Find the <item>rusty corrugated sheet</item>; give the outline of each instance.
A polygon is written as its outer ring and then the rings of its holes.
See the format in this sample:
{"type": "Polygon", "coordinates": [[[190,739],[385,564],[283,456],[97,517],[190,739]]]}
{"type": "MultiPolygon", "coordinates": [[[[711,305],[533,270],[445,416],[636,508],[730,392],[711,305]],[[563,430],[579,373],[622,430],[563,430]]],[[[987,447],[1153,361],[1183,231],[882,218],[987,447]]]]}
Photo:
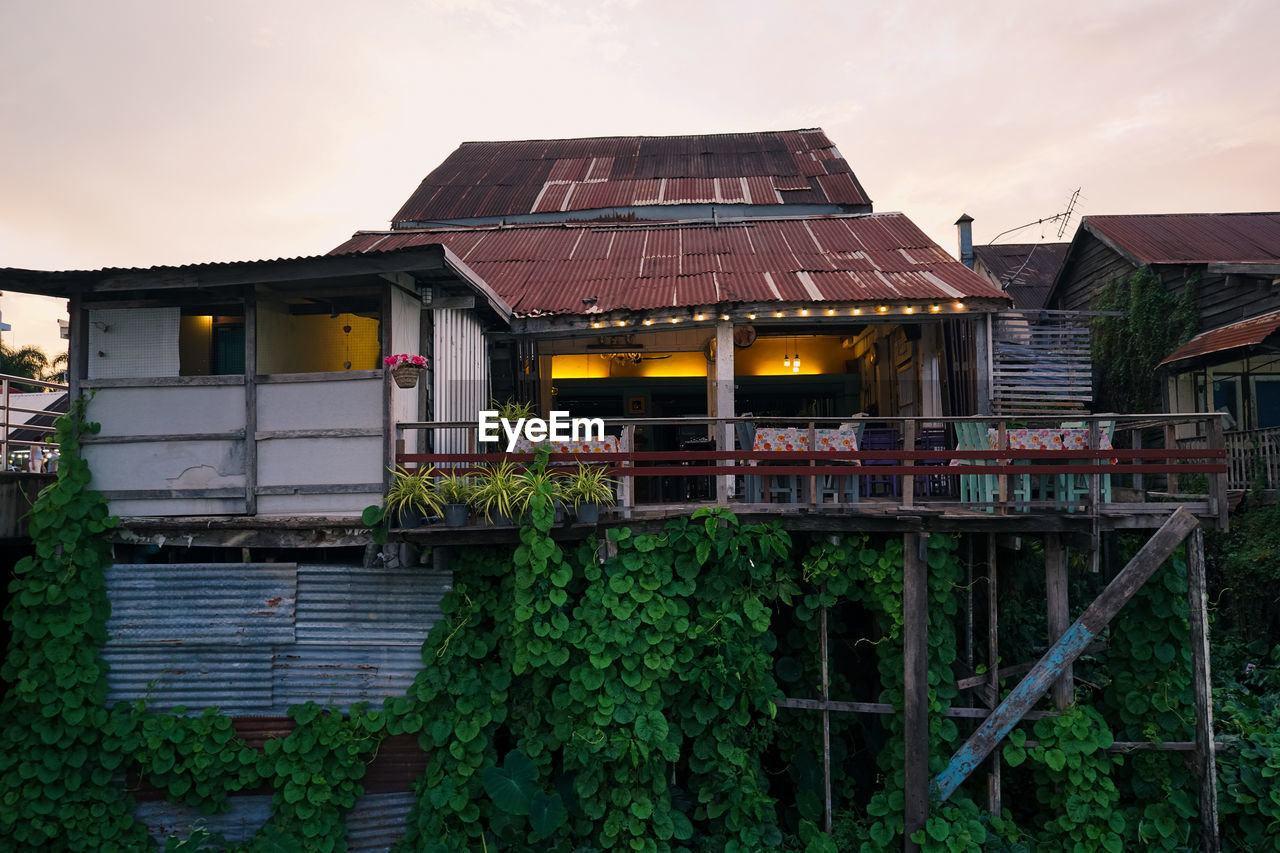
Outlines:
{"type": "Polygon", "coordinates": [[[1008,298],[1000,289],[957,262],[900,213],[842,216],[737,220],[720,224],[580,224],[431,229],[357,235],[339,248],[346,253],[441,242],[462,259],[521,315],[586,314],[628,309],[639,310],[750,301],[806,302],[816,298],[795,273],[824,274],[820,301],[996,299],[1008,298]]]}
{"type": "Polygon", "coordinates": [[[1082,221],[1082,227],[1118,245],[1145,264],[1214,263],[1280,263],[1280,212],[1255,213],[1132,215],[1086,216],[1082,221]]]}
{"type": "Polygon", "coordinates": [[[1222,351],[1259,344],[1280,329],[1280,311],[1252,318],[1198,334],[1186,344],[1176,350],[1161,362],[1161,366],[1174,362],[1222,351]]]}
{"type": "Polygon", "coordinates": [[[985,269],[988,275],[1001,283],[1018,308],[1036,309],[1043,308],[1053,283],[1065,259],[1070,243],[1056,243],[1004,244],[974,246],[975,268],[985,269]]]}
{"type": "Polygon", "coordinates": [[[232,715],[284,714],[290,706],[310,701],[347,708],[354,703],[404,694],[421,666],[421,644],[439,616],[439,601],[452,585],[448,573],[412,568],[277,564],[122,564],[109,567],[105,574],[112,609],[103,657],[109,666],[108,683],[110,701],[146,700],[161,711],[183,705],[195,712],[213,705],[232,715]]]}
{"type": "Polygon", "coordinates": [[[871,202],[846,161],[820,129],[795,131],[658,137],[629,137],[464,143],[426,177],[393,218],[396,225],[532,213],[605,209],[609,207],[744,202],[754,204],[826,203],[870,208],[871,202]],[[728,192],[717,193],[717,179],[737,182],[728,192]],[[659,199],[657,183],[666,180],[667,192],[659,199]],[[742,192],[741,178],[750,181],[750,194],[742,192]]]}

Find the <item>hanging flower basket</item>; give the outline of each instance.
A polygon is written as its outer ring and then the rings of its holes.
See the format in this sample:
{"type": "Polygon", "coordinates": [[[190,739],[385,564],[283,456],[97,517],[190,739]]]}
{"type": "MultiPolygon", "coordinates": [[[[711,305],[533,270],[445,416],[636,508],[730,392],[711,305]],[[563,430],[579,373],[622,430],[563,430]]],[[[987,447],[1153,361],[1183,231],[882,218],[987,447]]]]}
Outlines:
{"type": "Polygon", "coordinates": [[[391,375],[398,387],[407,389],[416,387],[420,373],[427,367],[427,359],[421,356],[406,354],[399,354],[385,357],[384,364],[391,369],[391,375]]]}

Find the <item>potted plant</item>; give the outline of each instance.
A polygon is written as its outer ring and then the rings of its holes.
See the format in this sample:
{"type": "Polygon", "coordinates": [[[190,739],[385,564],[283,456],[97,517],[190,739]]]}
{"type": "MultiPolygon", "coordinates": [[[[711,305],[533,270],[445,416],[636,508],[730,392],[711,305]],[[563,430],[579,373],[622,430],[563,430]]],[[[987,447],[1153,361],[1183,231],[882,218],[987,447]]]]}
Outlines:
{"type": "Polygon", "coordinates": [[[578,522],[588,524],[598,524],[600,506],[610,506],[615,503],[614,490],[617,481],[608,476],[608,469],[604,466],[578,463],[574,471],[559,478],[560,495],[564,503],[574,509],[578,522]]]}
{"type": "Polygon", "coordinates": [[[521,476],[527,489],[526,503],[532,511],[533,496],[540,494],[546,497],[548,501],[547,507],[553,514],[553,523],[559,523],[563,521],[564,513],[560,481],[564,478],[546,470],[545,455],[544,461],[525,471],[521,476]]]}
{"type": "Polygon", "coordinates": [[[471,497],[472,504],[486,520],[497,523],[510,523],[522,515],[528,504],[529,486],[520,469],[512,462],[504,461],[494,464],[480,466],[475,489],[471,497]]]}
{"type": "Polygon", "coordinates": [[[436,494],[443,507],[442,513],[447,527],[457,528],[465,525],[470,512],[470,503],[477,487],[471,480],[464,476],[451,472],[438,477],[435,482],[436,494]]]}
{"type": "Polygon", "coordinates": [[[500,403],[495,399],[490,401],[490,407],[496,410],[500,419],[505,419],[513,424],[522,419],[527,419],[535,415],[535,408],[532,402],[519,403],[510,398],[506,402],[500,403]]]}
{"type": "Polygon", "coordinates": [[[393,475],[384,503],[388,516],[397,519],[399,528],[405,529],[420,526],[427,515],[439,515],[441,506],[433,479],[434,467],[427,466],[410,471],[401,466],[392,469],[393,475]]]}
{"type": "Polygon", "coordinates": [[[421,355],[403,354],[397,354],[384,357],[384,364],[389,368],[392,377],[398,387],[407,389],[416,387],[420,373],[429,365],[427,359],[421,355]]]}

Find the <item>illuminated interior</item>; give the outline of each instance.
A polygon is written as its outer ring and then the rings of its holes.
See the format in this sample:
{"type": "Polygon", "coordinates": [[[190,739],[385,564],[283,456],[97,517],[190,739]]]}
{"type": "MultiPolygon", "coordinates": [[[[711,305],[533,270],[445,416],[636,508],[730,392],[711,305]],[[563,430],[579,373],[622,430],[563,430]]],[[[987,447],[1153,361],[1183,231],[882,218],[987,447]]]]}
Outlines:
{"type": "MultiPolygon", "coordinates": [[[[735,376],[776,376],[842,374],[853,370],[848,363],[853,354],[841,345],[842,335],[800,335],[796,336],[760,337],[750,347],[734,351],[735,376]]],[[[662,352],[640,350],[630,353],[596,353],[552,356],[552,376],[556,379],[678,378],[701,378],[709,375],[708,361],[702,352],[662,352]]]]}
{"type": "Polygon", "coordinates": [[[313,311],[310,306],[301,306],[263,300],[258,303],[258,372],[264,374],[331,372],[377,369],[380,365],[379,319],[349,312],[313,311]]]}

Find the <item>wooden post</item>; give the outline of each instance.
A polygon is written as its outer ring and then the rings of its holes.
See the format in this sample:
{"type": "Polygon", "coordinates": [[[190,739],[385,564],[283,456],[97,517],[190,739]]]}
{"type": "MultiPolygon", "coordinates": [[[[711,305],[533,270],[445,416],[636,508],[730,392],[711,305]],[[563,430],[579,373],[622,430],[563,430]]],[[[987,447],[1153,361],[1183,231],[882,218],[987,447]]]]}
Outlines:
{"type": "MultiPolygon", "coordinates": [[[[735,444],[735,436],[733,424],[723,420],[735,417],[734,368],[735,347],[733,341],[733,322],[721,321],[716,325],[713,396],[713,415],[721,420],[712,428],[716,449],[723,451],[733,451],[735,444]]],[[[733,494],[734,477],[730,474],[716,478],[717,503],[724,506],[733,494]]],[[[734,463],[722,461],[716,464],[725,465],[734,463]]]]}
{"type": "MultiPolygon", "coordinates": [[[[1102,502],[1101,475],[1101,460],[1091,458],[1088,462],[1089,511],[1092,517],[1097,518],[1100,514],[1102,502]]],[[[1097,419],[1091,417],[1089,421],[1089,428],[1087,441],[1089,450],[1099,450],[1099,424],[1097,419]]]]}
{"type": "MultiPolygon", "coordinates": [[[[1063,667],[1076,659],[1187,535],[1198,526],[1198,519],[1181,505],[1084,612],[1050,648],[1031,671],[983,722],[952,758],[948,766],[936,779],[942,800],[946,800],[1008,734],[1061,674],[1063,667]]],[[[907,768],[911,767],[910,717],[908,717],[907,768]]],[[[909,808],[912,791],[909,775],[906,793],[909,808]]],[[[911,683],[907,683],[908,710],[911,694],[911,683]]],[[[904,577],[904,602],[906,597],[906,586],[904,577]]]]}
{"type": "MultiPolygon", "coordinates": [[[[820,502],[821,493],[818,486],[816,474],[808,476],[809,502],[812,507],[817,507],[820,502]]],[[[814,421],[810,421],[808,428],[808,449],[811,454],[817,450],[816,426],[814,421]]],[[[816,467],[817,461],[812,457],[809,462],[809,467],[816,467]]]]}
{"type": "MultiPolygon", "coordinates": [[[[1216,514],[1219,528],[1225,530],[1228,524],[1229,503],[1227,497],[1228,481],[1229,473],[1211,474],[1210,491],[1210,511],[1216,514]]],[[[1221,449],[1226,447],[1222,420],[1220,416],[1215,415],[1208,418],[1206,444],[1209,449],[1221,449]]],[[[1230,453],[1225,461],[1230,469],[1230,453]]]]}
{"type": "MultiPolygon", "coordinates": [[[[998,609],[997,538],[995,533],[987,535],[987,561],[988,637],[988,662],[992,701],[993,706],[1000,703],[1000,680],[999,673],[1000,665],[998,635],[998,609]]],[[[1000,815],[1002,806],[1001,777],[1001,756],[998,750],[993,750],[991,757],[991,765],[988,781],[988,798],[989,812],[993,815],[1000,815]]]]}
{"type": "MultiPolygon", "coordinates": [[[[1177,433],[1176,426],[1170,423],[1165,425],[1164,430],[1165,434],[1165,438],[1164,442],[1166,450],[1175,450],[1177,447],[1177,433]]],[[[1179,492],[1179,485],[1178,474],[1171,472],[1167,474],[1166,491],[1173,495],[1179,492]]]]}
{"type": "MultiPolygon", "coordinates": [[[[1133,488],[1139,493],[1138,500],[1145,502],[1143,478],[1143,474],[1133,474],[1133,488]]],[[[1136,428],[1132,430],[1131,442],[1133,450],[1138,450],[1142,449],[1142,428],[1136,428]]]]}
{"type": "MultiPolygon", "coordinates": [[[[618,486],[620,502],[624,518],[630,518],[633,513],[635,489],[635,478],[630,476],[618,477],[619,482],[618,486]]],[[[633,453],[635,449],[635,423],[629,423],[623,427],[622,436],[622,450],[627,453],[633,453]]],[[[634,461],[627,464],[634,466],[634,461]]]]}
{"type": "Polygon", "coordinates": [[[1199,795],[1201,838],[1201,849],[1207,853],[1219,852],[1215,749],[1213,737],[1213,711],[1211,687],[1209,632],[1205,573],[1203,532],[1197,527],[1188,539],[1188,596],[1192,653],[1192,670],[1196,725],[1196,766],[1199,777],[1199,795]]]}
{"type": "Polygon", "coordinates": [[[903,537],[904,555],[903,593],[904,681],[905,786],[904,795],[905,852],[916,853],[920,848],[910,840],[911,833],[924,828],[928,816],[929,796],[929,738],[927,660],[928,589],[927,584],[927,564],[924,553],[928,534],[905,533],[903,537]]]}
{"type": "Polygon", "coordinates": [[[832,784],[830,730],[830,712],[826,705],[829,700],[829,659],[828,636],[828,612],[825,605],[820,608],[821,697],[824,705],[822,712],[823,740],[824,820],[824,830],[829,834],[832,830],[832,784]]]}
{"type": "Polygon", "coordinates": [[[245,289],[244,320],[245,324],[244,381],[245,415],[244,461],[245,473],[245,514],[251,516],[256,515],[257,509],[256,491],[258,482],[257,459],[257,345],[256,290],[251,286],[245,289]]]}
{"type": "MultiPolygon", "coordinates": [[[[1007,474],[1003,473],[997,477],[997,498],[1001,505],[999,509],[999,514],[1007,514],[1008,508],[1004,505],[1009,500],[1010,488],[1010,479],[1007,474]]],[[[997,423],[997,450],[1008,450],[1007,427],[1007,422],[1002,419],[997,423]]],[[[1010,465],[1010,460],[1002,459],[997,463],[1002,466],[1010,465]]],[[[979,464],[985,464],[980,459],[979,464]]]]}
{"type": "MultiPolygon", "coordinates": [[[[1048,640],[1051,646],[1065,633],[1070,624],[1069,611],[1067,555],[1060,536],[1056,534],[1047,534],[1044,539],[1048,640]]],[[[1052,697],[1055,707],[1062,711],[1074,700],[1073,667],[1068,663],[1063,669],[1063,675],[1052,684],[1052,697]]]]}
{"type": "MultiPolygon", "coordinates": [[[[903,428],[901,432],[903,449],[908,451],[915,450],[916,430],[916,421],[912,419],[906,419],[903,423],[903,428]]],[[[901,506],[906,507],[912,507],[914,503],[914,475],[903,475],[901,482],[901,506]]],[[[911,460],[906,463],[912,465],[918,464],[917,460],[911,460]]],[[[898,464],[903,464],[901,459],[898,464]]]]}

